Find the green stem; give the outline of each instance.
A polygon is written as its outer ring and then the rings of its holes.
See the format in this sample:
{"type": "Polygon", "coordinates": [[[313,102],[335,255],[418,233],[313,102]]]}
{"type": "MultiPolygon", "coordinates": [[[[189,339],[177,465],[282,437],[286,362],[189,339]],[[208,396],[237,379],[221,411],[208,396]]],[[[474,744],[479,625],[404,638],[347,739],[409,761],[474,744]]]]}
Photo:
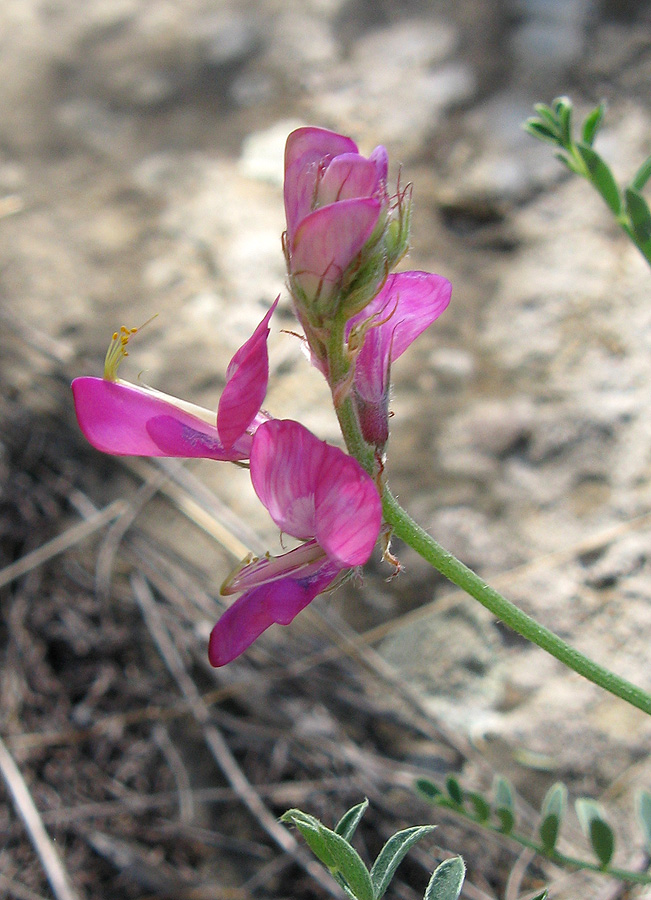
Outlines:
{"type": "MultiPolygon", "coordinates": [[[[553,656],[569,668],[621,699],[651,715],[651,695],[582,654],[521,610],[440,545],[412,519],[385,486],[383,493],[383,511],[385,521],[392,526],[394,534],[406,543],[443,575],[479,602],[497,618],[513,630],[553,656]]],[[[372,477],[377,477],[377,461],[373,450],[363,438],[352,400],[348,396],[334,405],[348,450],[372,477]]],[[[343,316],[331,324],[331,331],[327,351],[331,385],[335,388],[349,375],[350,363],[344,344],[345,320],[343,316]]]]}
{"type": "Polygon", "coordinates": [[[565,665],[610,693],[651,715],[651,695],[582,654],[509,601],[433,539],[402,508],[387,488],[383,498],[384,515],[387,522],[392,525],[395,534],[448,579],[475,599],[511,629],[551,654],[565,665]]]}
{"type": "Polygon", "coordinates": [[[463,807],[456,803],[446,801],[435,803],[440,807],[451,810],[467,820],[498,835],[504,836],[531,850],[558,865],[572,867],[578,869],[591,871],[610,876],[626,882],[646,885],[651,884],[651,874],[643,872],[637,872],[621,868],[601,865],[562,853],[555,849],[548,850],[542,845],[515,831],[507,832],[495,827],[491,822],[479,820],[469,813],[463,807]]]}

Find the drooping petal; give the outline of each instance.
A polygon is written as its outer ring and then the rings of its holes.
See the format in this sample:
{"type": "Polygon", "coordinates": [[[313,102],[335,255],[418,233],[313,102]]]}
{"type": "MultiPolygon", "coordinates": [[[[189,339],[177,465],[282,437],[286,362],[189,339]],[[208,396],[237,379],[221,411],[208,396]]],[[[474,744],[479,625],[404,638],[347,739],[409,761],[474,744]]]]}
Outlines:
{"type": "Polygon", "coordinates": [[[322,301],[330,297],[341,281],[343,275],[372,234],[381,213],[381,204],[379,200],[372,198],[346,200],[317,209],[302,220],[296,232],[293,245],[290,249],[290,265],[293,278],[308,297],[319,297],[322,301]]]}
{"type": "Polygon", "coordinates": [[[323,468],[327,445],[299,423],[291,420],[273,420],[261,425],[255,434],[251,451],[251,478],[254,489],[280,530],[300,539],[307,540],[315,536],[316,526],[314,503],[316,485],[323,468]]]}
{"type": "Polygon", "coordinates": [[[382,289],[366,308],[351,321],[351,326],[376,315],[379,324],[368,330],[363,347],[356,360],[355,388],[367,400],[378,400],[384,395],[388,387],[388,374],[390,362],[400,357],[416,338],[441,315],[450,302],[451,283],[442,276],[420,271],[408,271],[389,276],[382,289]]]}
{"type": "Polygon", "coordinates": [[[214,413],[156,391],[122,382],[115,382],[93,377],[81,377],[73,380],[72,387],[76,413],[80,427],[89,442],[100,451],[116,455],[193,457],[203,457],[221,460],[248,459],[251,439],[247,434],[228,450],[223,447],[216,426],[209,422],[215,419],[214,413]]]}
{"type": "Polygon", "coordinates": [[[348,199],[374,196],[383,186],[378,174],[378,168],[375,161],[364,157],[356,153],[346,153],[338,156],[332,160],[325,170],[317,185],[317,204],[322,206],[348,199]]]}
{"type": "Polygon", "coordinates": [[[295,231],[300,221],[311,211],[321,164],[343,153],[357,153],[358,147],[352,139],[325,129],[313,127],[303,127],[292,132],[287,139],[285,154],[284,198],[289,242],[293,242],[295,231]]]}
{"type": "Polygon", "coordinates": [[[224,447],[228,449],[241,437],[257,415],[266,395],[269,371],[267,340],[270,332],[269,322],[278,302],[278,296],[269,310],[251,336],[234,355],[227,369],[226,384],[219,401],[217,417],[217,428],[224,447]]]}
{"type": "Polygon", "coordinates": [[[335,447],[328,445],[323,468],[320,472],[315,494],[316,538],[329,557],[343,567],[352,567],[364,564],[368,559],[378,538],[382,522],[382,508],[379,493],[372,479],[362,468],[357,460],[335,447]]]}
{"type": "Polygon", "coordinates": [[[317,595],[327,589],[340,572],[339,567],[326,563],[318,572],[306,578],[287,578],[262,585],[251,590],[241,596],[223,613],[211,633],[209,645],[209,660],[214,667],[225,665],[240,655],[272,624],[288,625],[317,595]]]}
{"type": "Polygon", "coordinates": [[[391,365],[410,345],[448,306],[452,288],[448,280],[438,275],[417,271],[409,271],[389,276],[379,294],[356,316],[348,323],[348,334],[353,327],[368,323],[362,348],[356,359],[353,389],[353,396],[361,429],[366,441],[382,449],[389,438],[388,413],[391,365]]]}

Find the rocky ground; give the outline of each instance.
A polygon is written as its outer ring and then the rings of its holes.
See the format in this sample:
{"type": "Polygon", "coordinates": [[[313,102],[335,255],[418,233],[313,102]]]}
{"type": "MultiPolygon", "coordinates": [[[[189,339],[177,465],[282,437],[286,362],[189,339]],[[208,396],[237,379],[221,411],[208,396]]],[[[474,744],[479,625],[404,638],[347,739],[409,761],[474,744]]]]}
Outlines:
{"type": "MultiPolygon", "coordinates": [[[[286,134],[299,123],[315,123],[351,134],[365,152],[384,142],[396,174],[414,183],[413,247],[407,266],[443,273],[454,283],[453,303],[443,317],[396,366],[389,472],[394,489],[417,519],[451,550],[577,647],[649,689],[651,475],[649,271],[595,196],[520,129],[534,102],[570,92],[581,115],[605,97],[610,109],[599,147],[623,182],[651,150],[651,19],[645,4],[583,0],[463,0],[457,3],[371,0],[89,0],[6,0],[0,9],[0,423],[0,567],[2,595],[2,738],[24,776],[77,897],[311,896],[320,891],[279,848],[274,816],[296,803],[330,821],[366,792],[377,809],[364,837],[370,850],[393,827],[438,816],[405,791],[416,773],[462,772],[467,784],[486,786],[497,771],[516,782],[525,812],[555,779],[567,780],[571,793],[602,797],[620,837],[619,863],[639,867],[641,841],[631,816],[636,789],[651,786],[648,723],[643,715],[597,691],[493,622],[473,601],[457,596],[411,552],[400,553],[406,572],[388,585],[380,562],[370,564],[363,586],[319,601],[288,631],[276,629],[243,661],[215,674],[205,665],[205,640],[218,609],[218,586],[245,548],[277,547],[277,536],[252,495],[245,473],[210,464],[165,468],[107,460],[84,445],[74,424],[67,384],[76,374],[100,372],[107,341],[117,325],[138,325],[157,314],[135,343],[124,374],[208,406],[215,406],[228,360],[277,293],[284,295],[270,345],[273,371],[267,406],[274,415],[298,418],[324,438],[338,440],[323,381],[303,359],[286,296],[282,252],[282,151],[286,134]],[[232,776],[229,759],[254,787],[259,806],[232,776]],[[363,650],[348,643],[354,633],[366,634],[363,650]]],[[[617,896],[611,882],[566,875],[535,863],[519,875],[513,847],[485,841],[442,817],[436,840],[405,872],[397,893],[410,898],[438,857],[461,851],[469,863],[467,896],[516,898],[548,881],[555,896],[617,896]]],[[[0,812],[0,896],[50,896],[43,865],[8,797],[0,812]]]]}

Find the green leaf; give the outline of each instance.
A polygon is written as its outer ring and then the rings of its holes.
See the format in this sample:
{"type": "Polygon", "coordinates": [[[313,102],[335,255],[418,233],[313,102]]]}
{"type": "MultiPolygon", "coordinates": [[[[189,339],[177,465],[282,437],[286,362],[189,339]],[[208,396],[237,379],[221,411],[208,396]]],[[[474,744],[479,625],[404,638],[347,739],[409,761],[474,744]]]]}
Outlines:
{"type": "Polygon", "coordinates": [[[564,153],[554,153],[556,159],[566,166],[572,173],[584,176],[585,173],[580,168],[574,159],[570,158],[564,153]]]}
{"type": "Polygon", "coordinates": [[[411,847],[416,843],[426,834],[434,830],[435,826],[426,825],[424,826],[415,826],[398,832],[389,839],[380,852],[371,869],[370,876],[373,887],[375,900],[379,900],[384,894],[398,866],[411,847]]]}
{"type": "Polygon", "coordinates": [[[551,129],[558,133],[558,119],[554,111],[548,106],[542,103],[534,103],[534,108],[540,118],[540,120],[549,125],[551,129]]]}
{"type": "Polygon", "coordinates": [[[296,809],[291,809],[281,817],[281,821],[294,824],[301,833],[314,854],[329,870],[339,883],[348,888],[351,894],[358,900],[374,900],[374,893],[369,873],[357,852],[342,836],[324,826],[320,821],[296,809]]]}
{"type": "Polygon", "coordinates": [[[334,864],[334,862],[327,844],[323,839],[321,835],[322,824],[318,819],[297,809],[290,809],[283,814],[280,819],[281,822],[294,825],[300,832],[315,855],[327,868],[331,869],[334,864]]]}
{"type": "Polygon", "coordinates": [[[545,900],[548,896],[548,890],[549,889],[545,888],[538,894],[531,898],[529,899],[532,900],[545,900]]]}
{"type": "Polygon", "coordinates": [[[625,204],[626,212],[630,220],[633,234],[638,244],[646,244],[651,238],[651,212],[647,203],[643,196],[631,187],[625,189],[625,204]]]}
{"type": "Polygon", "coordinates": [[[539,825],[539,832],[543,848],[548,853],[553,851],[558,837],[560,822],[558,815],[554,813],[550,813],[542,819],[539,825]]]}
{"type": "Polygon", "coordinates": [[[424,778],[420,778],[416,780],[415,785],[416,790],[425,798],[431,801],[436,801],[436,799],[442,796],[443,792],[435,783],[428,779],[424,778]]]}
{"type": "Polygon", "coordinates": [[[560,117],[563,109],[569,105],[571,108],[571,102],[567,96],[563,95],[556,98],[552,101],[552,108],[556,115],[560,117]]]}
{"type": "Polygon", "coordinates": [[[493,789],[495,798],[495,806],[498,808],[506,808],[512,810],[514,809],[513,789],[509,781],[502,776],[497,776],[494,781],[493,789]]]}
{"type": "Polygon", "coordinates": [[[490,818],[490,804],[484,797],[484,796],[476,792],[468,792],[466,795],[466,799],[470,801],[474,808],[476,821],[485,822],[490,818]]]}
{"type": "Polygon", "coordinates": [[[541,821],[539,827],[539,832],[544,849],[549,852],[554,849],[558,836],[560,826],[566,810],[567,800],[567,789],[564,784],[558,782],[550,787],[543,801],[541,808],[541,821]]]}
{"type": "Polygon", "coordinates": [[[335,827],[334,831],[346,840],[350,842],[354,834],[361,819],[368,807],[369,803],[368,799],[365,800],[348,810],[341,818],[335,827]]]}
{"type": "Polygon", "coordinates": [[[568,97],[561,97],[554,101],[555,106],[559,122],[560,138],[564,146],[569,148],[572,143],[572,136],[571,132],[572,126],[572,104],[568,97]]]}
{"type": "Polygon", "coordinates": [[[613,830],[604,820],[596,818],[592,820],[590,827],[590,838],[591,844],[596,856],[604,867],[608,866],[614,853],[615,841],[613,830]]]}
{"type": "Polygon", "coordinates": [[[446,780],[446,787],[448,794],[455,804],[462,806],[463,804],[463,793],[461,788],[457,779],[452,776],[448,776],[446,780]]]}
{"type": "Polygon", "coordinates": [[[613,831],[604,819],[601,805],[595,801],[587,798],[578,798],[575,804],[576,811],[583,831],[589,839],[593,850],[599,861],[604,868],[608,866],[613,855],[615,842],[613,831]]]}
{"type": "Polygon", "coordinates": [[[536,137],[554,144],[559,144],[559,136],[557,132],[544,122],[534,118],[528,118],[525,122],[523,126],[526,131],[536,137]]]}
{"type": "Polygon", "coordinates": [[[500,830],[507,834],[513,829],[515,822],[515,815],[513,793],[513,789],[509,781],[502,776],[497,776],[494,781],[494,802],[495,812],[500,822],[500,830]]]}
{"type": "Polygon", "coordinates": [[[578,798],[575,802],[575,808],[582,829],[585,835],[589,836],[590,823],[594,817],[601,818],[603,815],[603,809],[599,803],[589,798],[578,798]]]}
{"type": "Polygon", "coordinates": [[[631,182],[631,187],[634,189],[639,191],[643,189],[651,176],[651,155],[642,164],[637,171],[631,182]]]}
{"type": "Polygon", "coordinates": [[[511,810],[504,808],[499,808],[495,811],[500,823],[500,831],[505,834],[509,834],[513,829],[515,822],[515,818],[513,813],[511,810]]]}
{"type": "Polygon", "coordinates": [[[585,119],[582,130],[582,139],[585,144],[592,146],[598,130],[602,123],[606,107],[603,101],[585,119]]]}
{"type": "Polygon", "coordinates": [[[424,900],[457,900],[460,894],[465,875],[465,865],[461,857],[452,857],[439,865],[435,870],[429,882],[424,895],[424,900]]]}
{"type": "Polygon", "coordinates": [[[600,155],[584,142],[577,143],[577,149],[583,160],[590,174],[591,181],[615,215],[619,214],[621,207],[621,201],[619,191],[612,172],[600,155]]]}

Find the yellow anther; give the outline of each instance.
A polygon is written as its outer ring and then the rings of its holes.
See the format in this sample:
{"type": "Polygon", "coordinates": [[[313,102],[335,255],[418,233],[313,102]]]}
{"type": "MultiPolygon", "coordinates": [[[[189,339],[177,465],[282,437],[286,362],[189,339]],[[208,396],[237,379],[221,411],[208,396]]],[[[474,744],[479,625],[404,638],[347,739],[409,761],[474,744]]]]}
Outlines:
{"type": "Polygon", "coordinates": [[[123,325],[120,327],[119,331],[114,332],[105,357],[104,374],[105,379],[111,381],[117,381],[117,372],[122,359],[129,355],[126,349],[130,338],[152,321],[156,316],[154,315],[141,326],[129,328],[123,325]]]}

